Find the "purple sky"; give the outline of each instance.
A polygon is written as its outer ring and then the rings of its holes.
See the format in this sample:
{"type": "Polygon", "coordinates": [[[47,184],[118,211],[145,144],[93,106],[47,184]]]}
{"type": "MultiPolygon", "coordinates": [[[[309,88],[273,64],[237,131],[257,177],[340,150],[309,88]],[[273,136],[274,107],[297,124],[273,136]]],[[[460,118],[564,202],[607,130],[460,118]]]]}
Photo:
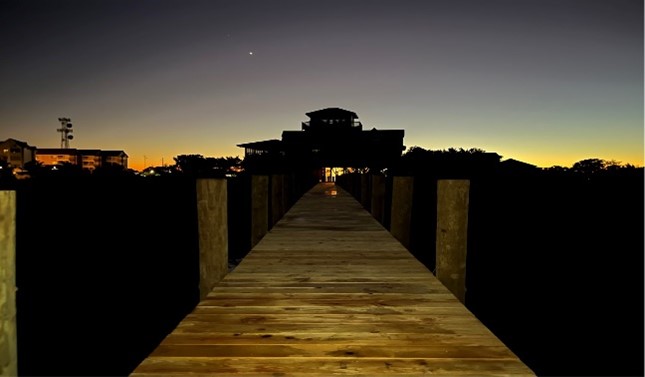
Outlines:
{"type": "Polygon", "coordinates": [[[125,149],[134,168],[150,165],[172,162],[174,155],[195,153],[207,156],[244,156],[236,144],[280,137],[282,130],[298,130],[307,112],[327,107],[340,107],[357,112],[366,128],[406,129],[405,145],[434,149],[475,147],[542,166],[569,165],[584,158],[599,158],[643,165],[643,0],[423,0],[227,1],[107,0],[57,1],[1,0],[0,9],[0,139],[15,138],[43,148],[60,146],[58,117],[70,117],[74,126],[73,148],[125,149]]]}

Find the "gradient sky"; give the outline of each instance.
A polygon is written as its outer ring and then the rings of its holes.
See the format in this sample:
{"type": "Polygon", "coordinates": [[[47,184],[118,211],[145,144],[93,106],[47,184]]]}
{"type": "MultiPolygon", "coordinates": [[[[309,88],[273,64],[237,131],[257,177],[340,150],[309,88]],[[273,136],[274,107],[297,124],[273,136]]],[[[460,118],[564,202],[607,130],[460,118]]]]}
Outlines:
{"type": "Polygon", "coordinates": [[[280,137],[283,130],[299,130],[307,112],[327,107],[341,107],[356,112],[367,129],[405,129],[404,145],[430,149],[477,148],[541,166],[568,165],[588,157],[644,165],[643,88],[643,0],[325,0],[234,0],[230,1],[106,0],[58,1],[0,0],[0,139],[14,138],[41,148],[60,147],[59,117],[70,117],[75,128],[71,148],[122,149],[130,156],[130,167],[141,169],[146,155],[147,165],[159,165],[181,154],[243,157],[243,150],[235,144],[280,137]]]}

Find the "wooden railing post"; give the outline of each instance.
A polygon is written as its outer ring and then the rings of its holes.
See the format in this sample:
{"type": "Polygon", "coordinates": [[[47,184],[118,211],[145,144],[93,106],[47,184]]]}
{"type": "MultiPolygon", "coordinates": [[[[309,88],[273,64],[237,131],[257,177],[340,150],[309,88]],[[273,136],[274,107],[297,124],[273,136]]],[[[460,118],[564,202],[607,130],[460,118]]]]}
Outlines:
{"type": "Polygon", "coordinates": [[[360,184],[361,188],[360,195],[360,203],[365,209],[369,210],[371,200],[370,193],[370,180],[368,174],[360,174],[360,184]]]}
{"type": "Polygon", "coordinates": [[[436,277],[464,304],[466,290],[465,283],[467,244],[469,196],[470,180],[439,180],[437,190],[437,220],[436,243],[436,277]]]}
{"type": "Polygon", "coordinates": [[[269,177],[264,175],[253,175],[251,181],[251,248],[253,248],[264,236],[268,231],[269,212],[268,205],[268,193],[269,177]]]}
{"type": "Polygon", "coordinates": [[[227,179],[197,179],[196,183],[197,199],[198,230],[199,238],[200,300],[205,298],[217,283],[223,279],[228,272],[228,248],[227,179]]]}
{"type": "Polygon", "coordinates": [[[287,177],[287,193],[288,199],[287,204],[287,208],[291,208],[295,203],[297,200],[297,192],[298,188],[297,177],[295,173],[290,173],[287,177]]]}
{"type": "Polygon", "coordinates": [[[16,191],[0,191],[0,376],[17,376],[17,341],[16,318],[16,282],[15,278],[16,226],[16,191]]]}
{"type": "Polygon", "coordinates": [[[410,232],[412,208],[414,177],[395,176],[393,179],[390,230],[391,234],[404,246],[409,249],[410,247],[410,232]]]}
{"type": "Polygon", "coordinates": [[[283,212],[283,216],[288,211],[290,207],[289,198],[290,197],[289,190],[290,190],[289,185],[289,175],[287,174],[283,174],[281,175],[282,181],[282,194],[283,212]]]}
{"type": "Polygon", "coordinates": [[[352,195],[355,199],[360,200],[360,176],[357,174],[353,173],[348,175],[349,179],[351,182],[352,195]]]}
{"type": "Polygon", "coordinates": [[[284,175],[271,175],[271,227],[275,225],[282,217],[284,214],[284,207],[285,205],[283,201],[284,193],[283,195],[284,187],[284,175]]]}
{"type": "Polygon", "coordinates": [[[384,224],[384,214],[386,186],[385,177],[380,175],[372,175],[371,194],[371,213],[373,217],[379,221],[379,223],[384,224]]]}

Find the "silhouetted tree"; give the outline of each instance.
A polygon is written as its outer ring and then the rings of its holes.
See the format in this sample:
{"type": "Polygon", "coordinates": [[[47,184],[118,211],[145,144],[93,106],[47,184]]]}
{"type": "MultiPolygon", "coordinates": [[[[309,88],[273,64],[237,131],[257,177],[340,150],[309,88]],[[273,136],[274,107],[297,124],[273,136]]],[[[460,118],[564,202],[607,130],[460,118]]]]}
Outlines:
{"type": "Polygon", "coordinates": [[[599,173],[603,171],[607,165],[606,161],[601,159],[596,158],[592,158],[579,161],[573,164],[571,171],[574,173],[586,176],[591,176],[599,173]]]}
{"type": "Polygon", "coordinates": [[[207,157],[197,154],[193,154],[189,155],[180,155],[173,158],[179,170],[184,174],[192,176],[209,177],[222,177],[236,168],[241,166],[242,160],[238,157],[207,157]]]}
{"type": "Polygon", "coordinates": [[[93,171],[93,175],[100,176],[116,176],[114,177],[130,176],[134,175],[133,171],[125,168],[125,167],[119,164],[112,163],[108,163],[98,167],[93,171]]]}
{"type": "Polygon", "coordinates": [[[198,154],[192,154],[188,155],[180,155],[173,158],[178,168],[183,174],[197,176],[199,172],[205,170],[207,165],[207,161],[202,155],[198,154]]]}
{"type": "Polygon", "coordinates": [[[559,165],[555,165],[547,168],[544,168],[542,171],[545,175],[553,177],[562,177],[570,174],[570,168],[561,166],[559,165]]]}
{"type": "Polygon", "coordinates": [[[597,158],[592,158],[579,161],[574,164],[569,171],[574,175],[585,177],[588,179],[599,177],[628,177],[643,176],[643,167],[637,167],[631,164],[622,164],[621,162],[614,160],[609,160],[609,161],[597,158]]]}
{"type": "Polygon", "coordinates": [[[399,164],[395,169],[394,174],[430,174],[443,177],[469,177],[476,175],[484,174],[490,171],[500,163],[501,156],[495,153],[486,152],[483,149],[475,148],[466,149],[462,148],[452,148],[441,150],[428,150],[414,145],[403,154],[399,164]]]}
{"type": "Polygon", "coordinates": [[[217,173],[221,174],[225,174],[233,170],[238,167],[240,167],[242,162],[240,158],[236,156],[237,157],[225,157],[215,158],[211,157],[207,158],[207,166],[212,170],[217,173]]]}
{"type": "Polygon", "coordinates": [[[168,166],[150,166],[143,170],[142,174],[147,177],[154,176],[169,176],[181,174],[179,173],[177,165],[172,165],[168,166]]]}
{"type": "Polygon", "coordinates": [[[47,167],[43,165],[40,161],[33,160],[24,164],[24,169],[26,169],[31,177],[38,177],[48,175],[48,174],[51,169],[51,167],[47,167]]]}
{"type": "Polygon", "coordinates": [[[8,181],[12,181],[15,179],[11,168],[7,162],[6,160],[0,160],[0,181],[3,183],[7,183],[8,181]]]}
{"type": "Polygon", "coordinates": [[[63,162],[54,166],[46,167],[49,171],[49,176],[62,177],[77,177],[86,176],[90,174],[88,170],[84,170],[81,166],[68,162],[63,162]]]}

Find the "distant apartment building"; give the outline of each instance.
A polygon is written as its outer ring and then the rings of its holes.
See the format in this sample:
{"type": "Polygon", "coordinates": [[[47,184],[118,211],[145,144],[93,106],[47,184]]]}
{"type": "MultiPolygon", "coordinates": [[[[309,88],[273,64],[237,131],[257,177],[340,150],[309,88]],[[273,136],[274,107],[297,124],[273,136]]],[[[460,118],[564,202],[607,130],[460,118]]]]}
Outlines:
{"type": "Polygon", "coordinates": [[[67,163],[74,165],[78,165],[78,155],[76,149],[48,148],[38,148],[36,155],[36,160],[46,166],[50,166],[62,164],[67,163]]]}
{"type": "Polygon", "coordinates": [[[127,169],[128,165],[128,155],[124,151],[118,150],[109,150],[107,151],[101,151],[102,159],[103,157],[102,164],[114,164],[122,166],[127,169]]]}
{"type": "Polygon", "coordinates": [[[34,160],[35,158],[37,148],[29,145],[25,142],[10,138],[0,143],[0,161],[7,163],[10,167],[17,168],[23,168],[25,164],[34,160]]]}
{"type": "Polygon", "coordinates": [[[124,151],[118,150],[109,150],[105,151],[96,149],[53,148],[38,148],[36,154],[36,160],[47,166],[69,163],[74,165],[78,165],[87,170],[92,171],[99,167],[113,164],[121,166],[126,170],[128,167],[128,156],[124,151]]]}

